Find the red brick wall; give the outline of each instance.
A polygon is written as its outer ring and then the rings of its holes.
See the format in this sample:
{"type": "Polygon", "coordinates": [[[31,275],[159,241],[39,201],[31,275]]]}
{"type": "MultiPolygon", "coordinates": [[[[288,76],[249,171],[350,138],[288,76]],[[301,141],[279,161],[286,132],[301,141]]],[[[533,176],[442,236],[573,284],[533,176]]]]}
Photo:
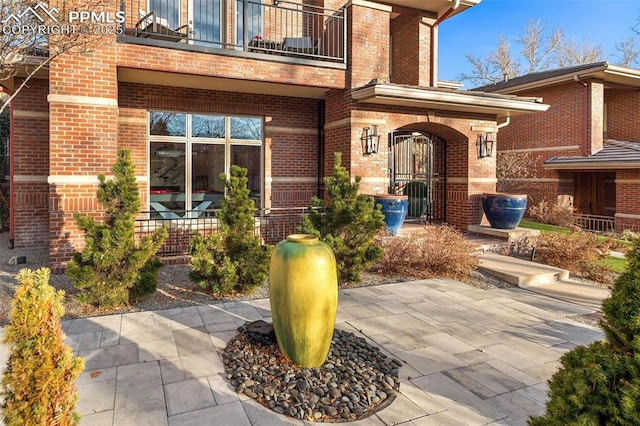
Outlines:
{"type": "MultiPolygon", "coordinates": [[[[218,77],[263,82],[272,82],[282,84],[332,88],[343,88],[345,84],[345,71],[341,69],[324,68],[320,66],[316,66],[264,61],[247,58],[231,57],[148,46],[117,43],[117,63],[119,67],[175,73],[179,74],[218,77]]],[[[176,76],[166,77],[174,79],[174,85],[181,85],[181,80],[188,77],[180,77],[176,76]]]]}
{"type": "Polygon", "coordinates": [[[108,173],[115,157],[117,145],[117,84],[115,35],[103,38],[104,44],[92,53],[72,56],[65,55],[58,57],[49,71],[49,153],[50,193],[49,200],[50,262],[55,270],[67,261],[75,249],[81,248],[84,243],[84,234],[77,229],[73,215],[77,211],[94,214],[99,212],[95,197],[98,172],[108,173]]]}
{"type": "Polygon", "coordinates": [[[634,170],[618,170],[616,174],[616,231],[619,232],[629,229],[640,232],[640,196],[640,170],[636,169],[634,170]]]}
{"type": "MultiPolygon", "coordinates": [[[[32,79],[29,83],[28,88],[18,93],[11,103],[12,119],[12,130],[11,137],[13,172],[13,184],[11,204],[11,212],[13,223],[13,237],[16,248],[47,247],[49,238],[48,214],[49,208],[49,190],[47,182],[49,166],[49,153],[48,148],[49,136],[48,105],[47,101],[48,81],[41,79],[32,79]]],[[[19,85],[23,80],[18,78],[14,84],[19,85]]]]}
{"type": "Polygon", "coordinates": [[[385,82],[389,82],[390,34],[390,10],[382,5],[380,9],[351,4],[347,14],[348,29],[347,34],[347,58],[349,66],[346,86],[352,88],[362,87],[373,79],[378,79],[385,82]]]}
{"type": "Polygon", "coordinates": [[[590,156],[602,150],[603,146],[604,114],[604,85],[600,82],[592,81],[588,83],[587,89],[589,90],[589,118],[588,131],[586,145],[586,155],[590,156]]]}
{"type": "Polygon", "coordinates": [[[640,142],[640,120],[638,120],[638,111],[640,111],[640,94],[637,90],[621,89],[607,89],[605,92],[605,99],[607,111],[607,138],[624,141],[633,141],[640,142]]]}
{"type": "MultiPolygon", "coordinates": [[[[529,150],[534,162],[532,168],[534,178],[502,182],[506,188],[526,188],[531,204],[537,204],[540,200],[555,201],[559,195],[574,195],[574,173],[570,171],[562,172],[542,167],[543,162],[555,156],[583,156],[597,152],[601,149],[604,137],[617,140],[640,141],[640,123],[637,119],[637,111],[640,106],[640,95],[636,90],[622,89],[604,89],[604,85],[598,81],[583,82],[573,82],[551,87],[517,93],[521,96],[543,97],[543,102],[551,105],[547,112],[512,118],[510,125],[500,130],[498,134],[498,150],[502,152],[529,150]],[[606,133],[604,129],[605,113],[604,102],[606,102],[606,133]]],[[[617,170],[615,193],[616,229],[620,231],[629,228],[640,229],[640,187],[639,170],[617,170]]],[[[614,203],[609,200],[607,207],[614,203]]]]}
{"type": "Polygon", "coordinates": [[[417,15],[400,15],[391,20],[390,28],[391,34],[391,65],[391,83],[425,86],[432,86],[430,79],[430,57],[431,27],[424,22],[425,18],[417,15]]]}
{"type": "Polygon", "coordinates": [[[589,112],[591,96],[589,88],[580,83],[572,82],[571,83],[518,93],[519,96],[541,97],[544,103],[549,104],[550,108],[545,112],[513,117],[509,125],[500,129],[497,135],[497,146],[498,156],[502,152],[518,152],[529,151],[529,157],[532,161],[531,168],[532,177],[513,176],[507,181],[501,181],[500,186],[511,192],[523,192],[528,195],[530,205],[537,204],[542,200],[557,201],[558,194],[573,194],[573,175],[542,167],[544,162],[555,156],[575,156],[584,155],[587,151],[588,130],[590,129],[589,112]]]}
{"type": "Polygon", "coordinates": [[[428,113],[423,110],[412,108],[353,103],[345,93],[330,93],[327,97],[327,108],[325,174],[330,174],[333,166],[333,151],[343,151],[343,165],[348,168],[353,176],[363,177],[360,188],[361,192],[371,194],[387,192],[390,180],[388,165],[388,134],[398,130],[408,130],[434,134],[447,142],[447,221],[465,230],[468,224],[479,224],[482,218],[480,197],[483,192],[495,192],[495,160],[491,157],[478,160],[475,142],[479,132],[471,130],[472,126],[494,126],[496,122],[486,116],[464,116],[444,112],[428,113]],[[363,156],[360,138],[363,128],[373,124],[378,124],[378,133],[382,135],[379,153],[363,156]]]}
{"type": "MultiPolygon", "coordinates": [[[[265,175],[272,180],[271,191],[265,193],[267,204],[274,208],[307,206],[312,196],[317,194],[318,154],[318,100],[210,91],[135,84],[121,82],[119,90],[119,106],[120,112],[118,146],[131,148],[139,175],[145,175],[147,168],[147,125],[148,110],[173,110],[177,111],[252,115],[265,117],[265,175]]],[[[146,187],[141,187],[146,199],[146,187]]]]}

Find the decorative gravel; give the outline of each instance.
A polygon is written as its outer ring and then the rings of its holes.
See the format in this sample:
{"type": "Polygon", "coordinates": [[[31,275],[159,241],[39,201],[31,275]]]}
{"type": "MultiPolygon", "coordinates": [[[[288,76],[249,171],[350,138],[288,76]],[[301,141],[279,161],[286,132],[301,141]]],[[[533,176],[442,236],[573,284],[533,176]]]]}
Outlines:
{"type": "Polygon", "coordinates": [[[398,372],[401,362],[382,353],[379,348],[367,343],[365,339],[343,330],[335,330],[327,360],[323,365],[317,368],[302,368],[295,365],[281,354],[275,338],[272,325],[263,321],[255,321],[239,328],[239,333],[229,342],[222,355],[227,377],[238,393],[242,393],[274,411],[293,418],[312,421],[346,422],[364,418],[385,407],[393,401],[399,388],[398,372]]]}

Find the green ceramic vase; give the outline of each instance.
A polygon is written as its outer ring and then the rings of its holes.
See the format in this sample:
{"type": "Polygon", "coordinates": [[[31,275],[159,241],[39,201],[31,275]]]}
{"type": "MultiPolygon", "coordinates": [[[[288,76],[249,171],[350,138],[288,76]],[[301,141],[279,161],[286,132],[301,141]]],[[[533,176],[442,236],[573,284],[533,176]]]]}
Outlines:
{"type": "Polygon", "coordinates": [[[324,363],[329,351],[334,329],[338,297],[337,272],[335,257],[330,247],[314,236],[305,234],[292,234],[275,246],[270,263],[269,291],[274,330],[281,352],[299,366],[311,368],[318,367],[324,363]]]}

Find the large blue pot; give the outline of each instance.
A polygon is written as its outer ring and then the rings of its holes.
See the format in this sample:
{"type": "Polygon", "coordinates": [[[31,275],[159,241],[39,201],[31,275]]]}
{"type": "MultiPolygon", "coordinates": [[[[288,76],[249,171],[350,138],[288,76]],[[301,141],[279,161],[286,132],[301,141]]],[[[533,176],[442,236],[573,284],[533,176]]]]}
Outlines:
{"type": "Polygon", "coordinates": [[[527,205],[527,195],[517,194],[510,194],[498,193],[496,194],[483,194],[482,199],[482,206],[485,214],[492,228],[501,229],[515,229],[524,215],[527,205]]]}
{"type": "Polygon", "coordinates": [[[396,235],[403,223],[407,215],[409,201],[406,195],[381,194],[381,195],[374,195],[375,203],[381,205],[381,211],[384,216],[384,221],[388,232],[392,235],[396,235]]]}

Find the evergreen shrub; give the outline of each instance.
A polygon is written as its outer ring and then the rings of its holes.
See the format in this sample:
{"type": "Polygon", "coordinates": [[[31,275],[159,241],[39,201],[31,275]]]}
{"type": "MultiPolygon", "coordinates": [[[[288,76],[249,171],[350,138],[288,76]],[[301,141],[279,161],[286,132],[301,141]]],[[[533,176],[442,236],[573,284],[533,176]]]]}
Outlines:
{"type": "Polygon", "coordinates": [[[72,260],[68,263],[66,273],[74,286],[80,290],[79,300],[84,302],[102,306],[116,306],[128,304],[132,295],[137,297],[154,292],[157,286],[157,273],[162,263],[154,257],[168,235],[167,230],[163,228],[157,229],[152,236],[145,236],[136,244],[135,237],[135,216],[139,213],[140,203],[134,167],[128,150],[119,150],[112,170],[114,178],[108,180],[103,173],[98,176],[99,184],[97,199],[104,209],[104,220],[100,222],[88,215],[74,214],[78,227],[85,233],[85,248],[80,252],[74,252],[72,260]]]}
{"type": "Polygon", "coordinates": [[[64,344],[64,337],[60,321],[64,313],[63,303],[64,292],[55,290],[48,282],[50,274],[49,269],[43,268],[36,271],[24,269],[15,276],[19,284],[11,305],[10,324],[6,328],[4,342],[10,346],[9,360],[2,378],[4,397],[2,404],[2,419],[7,426],[20,425],[76,425],[80,417],[75,411],[78,396],[74,381],[84,368],[84,361],[80,358],[74,357],[71,349],[64,344]]]}
{"type": "Polygon", "coordinates": [[[225,197],[222,201],[221,209],[216,213],[219,224],[218,233],[203,236],[196,232],[190,243],[191,265],[190,279],[203,288],[210,289],[217,295],[223,295],[235,292],[247,294],[254,291],[266,281],[268,271],[271,246],[262,244],[259,236],[255,234],[255,221],[256,211],[255,202],[250,197],[250,192],[248,188],[247,169],[232,164],[229,177],[221,173],[221,179],[225,187],[225,197]]]}
{"type": "Polygon", "coordinates": [[[333,174],[324,179],[328,199],[326,201],[316,197],[312,198],[309,213],[304,216],[299,232],[315,235],[331,247],[336,257],[339,283],[359,282],[361,278],[361,272],[381,259],[383,254],[383,248],[376,240],[377,234],[385,228],[384,216],[371,196],[359,193],[360,177],[356,177],[353,184],[347,169],[341,165],[342,157],[341,153],[335,153],[333,174]]]}
{"type": "Polygon", "coordinates": [[[611,296],[602,303],[604,317],[601,324],[607,339],[587,346],[580,346],[563,355],[561,359],[561,368],[554,374],[549,382],[550,398],[547,404],[545,415],[531,418],[529,424],[534,426],[543,425],[640,425],[640,239],[636,239],[627,255],[628,269],[618,277],[613,286],[611,296]]]}

